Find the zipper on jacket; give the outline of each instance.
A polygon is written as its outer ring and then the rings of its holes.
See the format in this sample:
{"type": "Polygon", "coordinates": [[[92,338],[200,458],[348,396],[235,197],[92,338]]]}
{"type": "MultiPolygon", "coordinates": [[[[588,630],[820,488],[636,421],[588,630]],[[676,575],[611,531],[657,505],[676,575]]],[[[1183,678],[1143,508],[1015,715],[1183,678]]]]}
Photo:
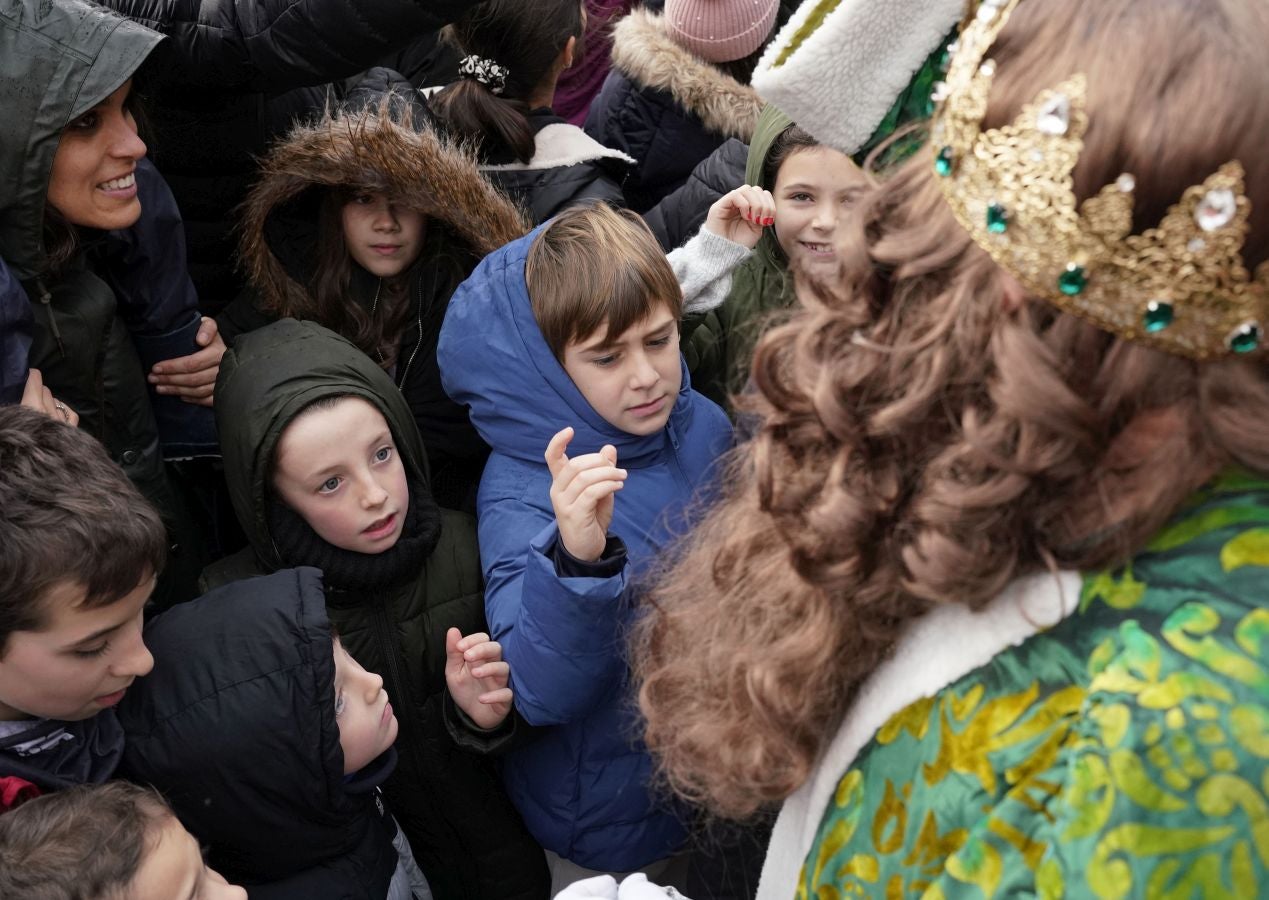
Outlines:
{"type": "Polygon", "coordinates": [[[56,319],[55,311],[51,303],[51,295],[41,279],[36,279],[36,285],[39,291],[39,301],[45,308],[53,335],[62,356],[66,357],[66,353],[62,337],[56,319]]]}
{"type": "MultiPolygon", "coordinates": [[[[407,681],[401,675],[396,654],[396,643],[391,625],[388,618],[386,603],[381,601],[375,605],[371,617],[375,634],[385,661],[385,679],[389,697],[398,697],[397,702],[401,705],[402,715],[398,718],[400,732],[412,731],[414,705],[408,691],[407,681]]],[[[408,740],[415,740],[414,736],[409,734],[408,740]]]]}
{"type": "Polygon", "coordinates": [[[419,351],[423,342],[423,331],[422,316],[424,296],[422,277],[418,281],[418,294],[416,308],[417,338],[415,347],[401,372],[401,376],[398,380],[398,387],[404,390],[409,370],[419,351]]]}

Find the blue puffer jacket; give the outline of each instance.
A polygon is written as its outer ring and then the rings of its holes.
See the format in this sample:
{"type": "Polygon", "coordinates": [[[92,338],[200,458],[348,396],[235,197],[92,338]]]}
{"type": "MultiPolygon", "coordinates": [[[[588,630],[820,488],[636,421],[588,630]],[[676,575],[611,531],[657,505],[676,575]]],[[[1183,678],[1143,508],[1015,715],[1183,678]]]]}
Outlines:
{"type": "Polygon", "coordinates": [[[638,736],[640,728],[630,702],[623,640],[635,609],[628,587],[632,578],[648,570],[652,557],[687,526],[685,511],[731,440],[730,424],[720,408],[691,390],[687,374],[665,431],[640,438],[616,429],[594,412],[547,347],[532,315],[524,274],[527,251],[541,228],[489,255],[453,296],[441,334],[438,354],[445,389],[455,401],[471,406],[471,420],[493,451],[481,482],[478,501],[480,550],[486,580],[486,613],[494,637],[503,644],[519,711],[531,724],[552,726],[539,741],[507,757],[505,771],[506,789],[541,845],[584,867],[616,871],[631,870],[674,853],[686,835],[677,811],[653,797],[649,784],[653,762],[638,736]],[[569,454],[594,452],[612,443],[630,477],[617,497],[610,533],[623,539],[630,555],[622,573],[608,578],[558,577],[551,555],[558,535],[549,495],[551,479],[542,454],[553,434],[569,424],[576,430],[569,454]]]}

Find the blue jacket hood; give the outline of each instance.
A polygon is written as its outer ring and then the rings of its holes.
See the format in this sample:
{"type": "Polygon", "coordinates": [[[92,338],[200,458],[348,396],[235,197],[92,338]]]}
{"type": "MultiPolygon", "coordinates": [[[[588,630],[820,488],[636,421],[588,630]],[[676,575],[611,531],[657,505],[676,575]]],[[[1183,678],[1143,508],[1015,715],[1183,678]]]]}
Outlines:
{"type": "MultiPolygon", "coordinates": [[[[548,347],[533,315],[525,275],[526,254],[545,225],[489,254],[452,296],[439,338],[438,357],[444,389],[455,402],[470,406],[472,424],[496,453],[540,464],[550,439],[565,426],[576,429],[570,453],[596,452],[607,443],[616,447],[621,465],[636,467],[655,456],[667,440],[664,431],[646,436],[630,435],[607,422],[589,404],[548,347]]],[[[692,416],[691,387],[686,365],[682,361],[682,385],[670,418],[670,427],[685,432],[692,416]]]]}

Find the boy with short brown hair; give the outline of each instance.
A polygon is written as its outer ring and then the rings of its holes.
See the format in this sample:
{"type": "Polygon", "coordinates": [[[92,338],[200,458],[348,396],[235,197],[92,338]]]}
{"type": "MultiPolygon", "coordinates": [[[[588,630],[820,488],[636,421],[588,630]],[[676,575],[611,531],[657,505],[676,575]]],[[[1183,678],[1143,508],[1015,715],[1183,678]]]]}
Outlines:
{"type": "MultiPolygon", "coordinates": [[[[639,217],[600,206],[575,208],[488,256],[451,299],[437,352],[445,388],[455,401],[471,406],[471,421],[492,449],[478,496],[479,543],[486,580],[485,605],[490,631],[510,665],[517,711],[532,725],[550,726],[536,742],[507,756],[503,770],[507,790],[535,838],[549,851],[553,893],[590,873],[646,870],[672,882],[687,828],[678,811],[659,801],[651,785],[653,762],[639,742],[627,692],[624,638],[638,604],[629,586],[688,525],[694,493],[709,482],[716,459],[730,447],[731,427],[722,409],[691,389],[679,349],[679,320],[691,292],[639,217]]],[[[741,194],[718,209],[756,233],[771,217],[741,194]]]]}
{"type": "Polygon", "coordinates": [[[0,406],[0,812],[32,794],[109,779],[122,753],[123,735],[112,710],[134,679],[150,670],[153,661],[141,640],[142,611],[165,560],[166,534],[160,518],[93,437],[28,408],[0,406]]]}

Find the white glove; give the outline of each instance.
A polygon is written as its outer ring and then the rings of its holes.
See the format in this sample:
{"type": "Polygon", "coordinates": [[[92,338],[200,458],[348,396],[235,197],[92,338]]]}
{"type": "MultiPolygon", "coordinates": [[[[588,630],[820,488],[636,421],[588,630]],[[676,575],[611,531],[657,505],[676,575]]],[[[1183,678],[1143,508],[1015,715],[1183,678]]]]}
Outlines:
{"type": "Polygon", "coordinates": [[[649,882],[646,875],[642,873],[635,873],[624,879],[619,888],[612,875],[603,875],[576,882],[555,896],[555,900],[689,900],[672,887],[663,887],[649,882]]]}
{"type": "Polygon", "coordinates": [[[633,873],[623,880],[616,895],[616,900],[689,900],[672,887],[665,887],[649,882],[645,873],[633,873]]]}

